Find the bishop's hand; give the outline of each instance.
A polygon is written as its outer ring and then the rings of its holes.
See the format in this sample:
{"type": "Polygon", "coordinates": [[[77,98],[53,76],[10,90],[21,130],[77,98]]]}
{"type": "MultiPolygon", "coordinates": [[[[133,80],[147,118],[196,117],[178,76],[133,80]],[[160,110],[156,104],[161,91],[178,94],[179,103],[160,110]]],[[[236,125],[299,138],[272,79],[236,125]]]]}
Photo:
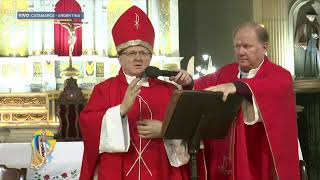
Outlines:
{"type": "Polygon", "coordinates": [[[139,78],[135,78],[129,85],[127,89],[123,100],[120,106],[120,115],[125,117],[131,108],[138,94],[140,93],[141,89],[141,85],[136,84],[138,83],[140,79],[139,78]]]}
{"type": "Polygon", "coordinates": [[[140,138],[161,138],[162,121],[150,119],[146,119],[137,122],[137,128],[139,135],[140,138]]]}

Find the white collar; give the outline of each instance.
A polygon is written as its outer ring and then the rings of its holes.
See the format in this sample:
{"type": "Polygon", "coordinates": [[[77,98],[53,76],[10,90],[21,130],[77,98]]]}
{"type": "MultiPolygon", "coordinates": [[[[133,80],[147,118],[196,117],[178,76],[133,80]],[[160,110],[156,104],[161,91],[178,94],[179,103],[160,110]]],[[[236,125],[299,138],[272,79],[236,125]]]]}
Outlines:
{"type": "MultiPolygon", "coordinates": [[[[143,77],[143,79],[142,77],[138,83],[139,84],[140,84],[145,87],[149,87],[148,79],[145,77],[143,77]]],[[[123,72],[125,76],[127,83],[130,84],[136,77],[137,76],[132,76],[128,75],[124,72],[123,72]]]]}
{"type": "Polygon", "coordinates": [[[263,60],[258,67],[254,69],[250,69],[249,72],[245,72],[241,71],[240,66],[238,67],[239,71],[238,75],[237,76],[238,78],[251,78],[255,77],[255,76],[259,70],[262,65],[264,61],[264,58],[263,60]],[[241,77],[240,76],[241,74],[241,77]]]}

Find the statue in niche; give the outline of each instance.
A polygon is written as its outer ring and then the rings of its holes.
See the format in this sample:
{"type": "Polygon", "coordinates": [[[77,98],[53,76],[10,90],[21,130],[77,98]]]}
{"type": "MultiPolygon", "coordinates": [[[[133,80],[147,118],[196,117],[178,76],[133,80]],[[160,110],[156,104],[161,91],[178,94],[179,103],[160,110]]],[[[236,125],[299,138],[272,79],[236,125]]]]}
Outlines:
{"type": "Polygon", "coordinates": [[[304,14],[303,19],[304,17],[303,23],[297,26],[295,34],[295,69],[296,73],[295,74],[297,78],[314,78],[319,77],[319,39],[320,27],[317,21],[317,13],[311,6],[304,14]]]}

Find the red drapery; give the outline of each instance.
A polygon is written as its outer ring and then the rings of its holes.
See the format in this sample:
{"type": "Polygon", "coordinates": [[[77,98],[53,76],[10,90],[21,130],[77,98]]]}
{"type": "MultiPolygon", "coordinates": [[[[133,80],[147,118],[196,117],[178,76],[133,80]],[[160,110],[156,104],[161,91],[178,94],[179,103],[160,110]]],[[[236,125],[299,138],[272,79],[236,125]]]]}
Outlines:
{"type": "MultiPolygon", "coordinates": [[[[63,27],[59,24],[55,24],[54,27],[54,42],[55,54],[59,55],[60,56],[68,56],[69,54],[68,36],[68,32],[66,28],[63,27]]],[[[74,0],[61,0],[56,3],[55,8],[55,12],[80,12],[81,8],[79,4],[74,0]]],[[[74,44],[73,56],[78,56],[82,55],[82,29],[81,27],[77,29],[76,28],[76,33],[77,39],[75,45],[74,44]]],[[[80,22],[82,20],[76,19],[72,19],[76,22],[80,22]]]]}

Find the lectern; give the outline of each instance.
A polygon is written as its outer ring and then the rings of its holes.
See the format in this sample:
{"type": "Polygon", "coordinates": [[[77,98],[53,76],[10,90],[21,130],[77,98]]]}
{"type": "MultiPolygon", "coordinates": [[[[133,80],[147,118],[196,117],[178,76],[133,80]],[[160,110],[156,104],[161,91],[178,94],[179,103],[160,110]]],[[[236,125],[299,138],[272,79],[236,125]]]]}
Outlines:
{"type": "Polygon", "coordinates": [[[225,137],[232,122],[235,118],[240,108],[242,99],[241,95],[235,94],[229,95],[226,101],[222,101],[222,93],[207,91],[181,91],[178,90],[174,91],[169,104],[162,129],[162,134],[164,139],[179,139],[186,140],[188,143],[190,158],[190,173],[191,171],[190,180],[198,180],[196,154],[200,147],[200,140],[204,138],[210,138],[217,139],[225,137]]]}

